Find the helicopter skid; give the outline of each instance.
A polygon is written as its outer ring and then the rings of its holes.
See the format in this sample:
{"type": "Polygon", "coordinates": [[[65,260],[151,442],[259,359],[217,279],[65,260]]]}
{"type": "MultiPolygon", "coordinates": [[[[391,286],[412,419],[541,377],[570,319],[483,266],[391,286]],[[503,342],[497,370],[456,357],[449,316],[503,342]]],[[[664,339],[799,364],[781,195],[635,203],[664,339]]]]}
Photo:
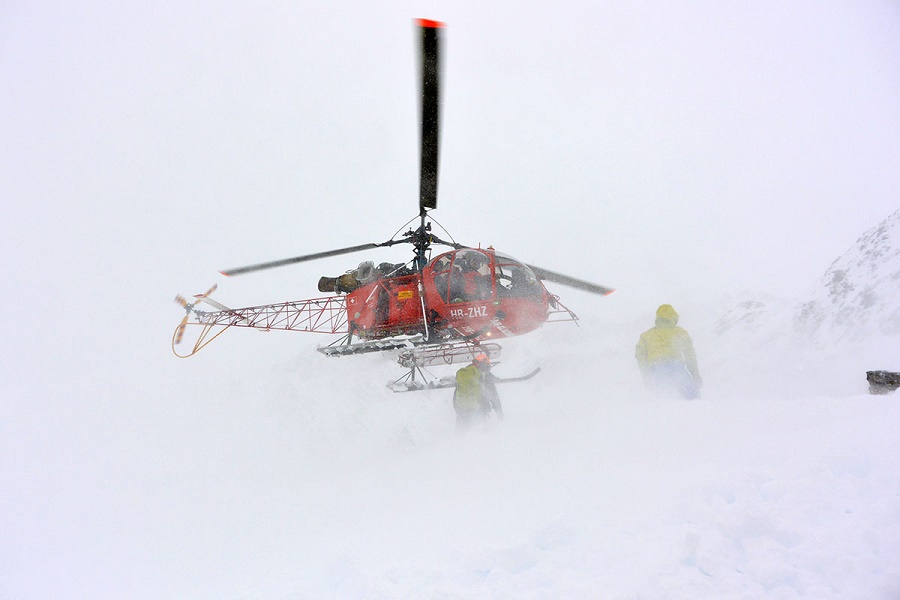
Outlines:
{"type": "MultiPolygon", "coordinates": [[[[351,344],[339,345],[322,347],[318,348],[319,352],[329,357],[355,355],[360,354],[412,348],[417,338],[410,338],[406,339],[387,339],[351,344]]],[[[417,340],[421,340],[420,336],[417,340]]]]}
{"type": "Polygon", "coordinates": [[[478,354],[486,354],[492,362],[500,357],[502,347],[496,343],[484,343],[465,341],[454,342],[413,348],[399,353],[398,360],[400,365],[407,368],[432,366],[437,365],[447,365],[472,361],[478,354]]]}
{"type": "Polygon", "coordinates": [[[502,348],[498,343],[485,343],[470,341],[456,341],[432,345],[421,346],[401,351],[398,356],[398,363],[409,370],[407,374],[394,381],[387,384],[388,388],[395,392],[416,391],[449,387],[455,386],[455,376],[439,378],[435,377],[425,369],[430,366],[469,362],[484,353],[495,364],[500,355],[502,348]]]}
{"type": "MultiPolygon", "coordinates": [[[[410,374],[387,384],[388,388],[397,393],[406,392],[453,388],[456,386],[455,376],[447,376],[439,379],[427,380],[417,380],[410,374]]],[[[530,380],[542,370],[538,367],[525,375],[516,377],[498,378],[494,382],[498,384],[503,383],[517,382],[530,380]]]]}

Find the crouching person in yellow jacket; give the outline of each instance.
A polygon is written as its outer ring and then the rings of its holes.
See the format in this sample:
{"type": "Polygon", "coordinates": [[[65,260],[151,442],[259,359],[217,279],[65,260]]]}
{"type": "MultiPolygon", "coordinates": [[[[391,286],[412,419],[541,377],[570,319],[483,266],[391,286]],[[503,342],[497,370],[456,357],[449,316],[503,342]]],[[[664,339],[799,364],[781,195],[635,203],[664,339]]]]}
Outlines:
{"type": "Polygon", "coordinates": [[[456,376],[456,388],[453,395],[453,405],[457,415],[457,429],[465,429],[477,423],[484,424],[491,411],[495,412],[498,419],[502,421],[503,415],[502,407],[496,385],[498,378],[490,372],[491,367],[490,360],[487,354],[481,353],[473,360],[471,364],[458,370],[456,376]]]}
{"type": "Polygon", "coordinates": [[[682,328],[677,326],[678,314],[671,305],[665,304],[659,307],[656,313],[656,323],[654,327],[641,334],[635,353],[639,368],[647,386],[657,392],[677,393],[686,399],[699,399],[699,392],[702,382],[697,365],[696,354],[689,334],[682,328]]]}

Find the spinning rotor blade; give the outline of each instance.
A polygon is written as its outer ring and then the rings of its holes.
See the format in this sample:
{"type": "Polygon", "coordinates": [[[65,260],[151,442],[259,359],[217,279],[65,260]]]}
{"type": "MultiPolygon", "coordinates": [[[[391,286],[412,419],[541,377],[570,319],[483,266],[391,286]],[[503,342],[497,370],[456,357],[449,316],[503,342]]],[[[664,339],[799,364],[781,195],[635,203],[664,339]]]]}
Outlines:
{"type": "Polygon", "coordinates": [[[205,299],[214,292],[217,288],[217,284],[213,284],[206,292],[202,294],[197,294],[193,296],[199,300],[201,300],[205,299]]]}
{"type": "Polygon", "coordinates": [[[535,274],[539,279],[557,283],[591,293],[602,295],[607,295],[613,292],[614,289],[603,286],[551,271],[532,265],[527,265],[535,274]]]}
{"type": "Polygon", "coordinates": [[[186,313],[176,330],[173,340],[173,345],[177,345],[181,343],[191,313],[200,314],[195,310],[195,306],[201,302],[205,302],[221,310],[231,310],[208,297],[217,289],[217,284],[213,284],[206,292],[194,295],[195,301],[191,303],[180,294],[175,297],[175,302],[185,309],[186,313]]]}
{"type": "Polygon", "coordinates": [[[176,331],[174,340],[174,344],[179,344],[182,340],[185,330],[188,319],[187,313],[180,323],[176,331]]]}
{"type": "Polygon", "coordinates": [[[197,298],[197,302],[194,303],[199,304],[200,302],[204,302],[208,304],[221,311],[230,311],[231,309],[215,300],[209,297],[217,288],[217,284],[214,284],[208,291],[203,294],[197,294],[193,297],[197,298]]]}
{"type": "Polygon", "coordinates": [[[421,132],[420,171],[420,214],[424,215],[426,210],[437,208],[437,196],[439,141],[440,56],[440,38],[444,23],[419,18],[417,22],[421,35],[421,132]]]}
{"type": "Polygon", "coordinates": [[[361,245],[306,255],[243,267],[222,271],[220,273],[226,276],[232,276],[302,262],[361,251],[376,248],[384,244],[369,243],[361,245]]]}

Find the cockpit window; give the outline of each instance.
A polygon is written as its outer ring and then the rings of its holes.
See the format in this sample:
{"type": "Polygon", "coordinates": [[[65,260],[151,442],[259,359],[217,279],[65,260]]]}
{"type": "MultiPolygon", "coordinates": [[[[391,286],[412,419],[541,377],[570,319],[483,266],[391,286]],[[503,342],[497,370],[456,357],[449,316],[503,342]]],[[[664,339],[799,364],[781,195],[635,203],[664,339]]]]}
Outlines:
{"type": "Polygon", "coordinates": [[[452,254],[448,253],[440,256],[436,258],[433,262],[432,267],[434,273],[438,273],[443,272],[448,270],[450,266],[452,258],[452,254]]]}
{"type": "Polygon", "coordinates": [[[441,255],[434,259],[431,265],[434,287],[444,302],[451,303],[463,303],[489,299],[493,297],[504,298],[528,297],[537,298],[544,296],[541,283],[530,268],[513,258],[500,254],[494,254],[493,272],[491,268],[491,255],[472,249],[463,249],[441,255]]]}
{"type": "Polygon", "coordinates": [[[471,302],[488,299],[492,296],[492,284],[489,257],[482,252],[466,249],[457,251],[454,255],[449,280],[449,303],[471,302]]]}
{"type": "Polygon", "coordinates": [[[542,295],[542,287],[538,279],[527,266],[510,257],[496,254],[495,276],[497,297],[533,297],[542,295]]]}
{"type": "Polygon", "coordinates": [[[452,260],[452,253],[447,253],[434,259],[431,265],[434,285],[436,290],[444,302],[447,302],[449,277],[449,271],[452,260]]]}
{"type": "Polygon", "coordinates": [[[496,269],[496,275],[497,293],[498,297],[516,297],[537,296],[541,294],[541,286],[531,270],[522,265],[498,265],[496,269]]]}

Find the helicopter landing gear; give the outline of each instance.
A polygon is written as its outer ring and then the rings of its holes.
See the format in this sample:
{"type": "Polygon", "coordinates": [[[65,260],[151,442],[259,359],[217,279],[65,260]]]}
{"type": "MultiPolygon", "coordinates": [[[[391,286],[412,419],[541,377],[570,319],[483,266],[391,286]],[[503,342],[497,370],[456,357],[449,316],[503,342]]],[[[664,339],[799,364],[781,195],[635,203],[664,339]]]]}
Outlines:
{"type": "Polygon", "coordinates": [[[502,347],[495,343],[484,343],[468,341],[458,341],[444,344],[421,346],[408,349],[401,351],[398,356],[398,363],[402,366],[408,368],[409,372],[395,381],[387,383],[387,387],[396,392],[414,391],[442,387],[454,386],[455,376],[437,378],[427,371],[424,367],[439,365],[446,365],[471,362],[478,354],[487,354],[493,363],[500,357],[502,347]]]}

